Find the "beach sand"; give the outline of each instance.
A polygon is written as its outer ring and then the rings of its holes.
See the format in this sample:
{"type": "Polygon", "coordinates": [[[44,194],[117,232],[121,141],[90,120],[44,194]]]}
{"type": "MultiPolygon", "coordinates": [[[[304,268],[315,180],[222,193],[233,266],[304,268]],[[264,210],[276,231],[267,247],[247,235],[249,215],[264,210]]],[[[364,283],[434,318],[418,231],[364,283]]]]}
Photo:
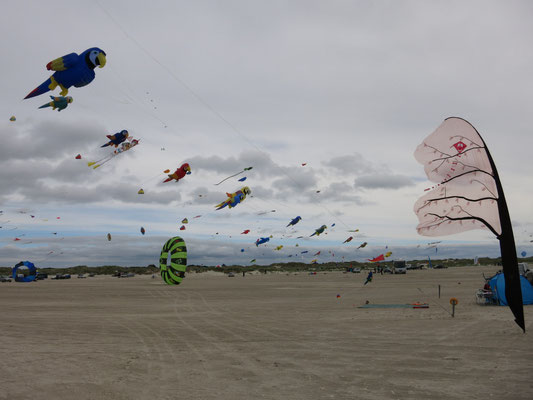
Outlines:
{"type": "Polygon", "coordinates": [[[372,283],[362,286],[367,274],[344,274],[340,272],[254,275],[228,277],[221,274],[188,274],[181,286],[166,286],[159,277],[142,276],[120,279],[107,276],[79,279],[0,284],[0,327],[2,348],[0,359],[0,399],[215,399],[219,400],[256,399],[531,399],[533,395],[533,306],[525,307],[527,334],[518,329],[508,307],[479,306],[475,302],[475,291],[483,285],[482,272],[487,276],[497,271],[498,267],[466,267],[440,270],[409,271],[406,275],[376,275],[372,283]],[[367,299],[372,304],[383,303],[394,304],[428,302],[430,309],[360,309],[367,299]],[[455,317],[451,317],[450,297],[459,299],[455,317]],[[441,284],[440,300],[437,287],[441,284]]]}

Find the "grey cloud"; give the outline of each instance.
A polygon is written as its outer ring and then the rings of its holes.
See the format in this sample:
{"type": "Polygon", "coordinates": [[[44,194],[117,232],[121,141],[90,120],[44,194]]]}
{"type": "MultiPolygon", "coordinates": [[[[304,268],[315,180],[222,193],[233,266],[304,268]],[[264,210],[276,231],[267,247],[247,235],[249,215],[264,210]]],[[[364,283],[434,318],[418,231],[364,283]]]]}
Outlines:
{"type": "Polygon", "coordinates": [[[354,184],[356,189],[398,189],[404,187],[413,186],[414,182],[409,177],[401,175],[392,174],[376,173],[377,174],[366,175],[356,178],[354,184]]]}
{"type": "Polygon", "coordinates": [[[375,169],[373,168],[372,163],[365,159],[362,155],[358,153],[354,153],[353,155],[346,155],[342,156],[334,157],[322,163],[326,166],[334,168],[343,173],[349,174],[353,174],[357,175],[371,172],[375,169]]]}

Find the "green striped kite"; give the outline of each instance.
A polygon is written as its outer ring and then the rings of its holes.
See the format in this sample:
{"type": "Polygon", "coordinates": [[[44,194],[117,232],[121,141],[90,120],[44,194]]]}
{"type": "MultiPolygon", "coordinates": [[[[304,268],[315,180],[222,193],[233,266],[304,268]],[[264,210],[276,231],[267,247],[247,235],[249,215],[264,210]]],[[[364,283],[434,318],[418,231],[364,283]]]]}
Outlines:
{"type": "Polygon", "coordinates": [[[160,256],[160,268],[162,279],[168,284],[175,285],[180,284],[185,275],[187,260],[187,252],[184,240],[181,237],[177,236],[168,240],[163,247],[160,256]],[[169,256],[170,254],[170,265],[167,265],[169,256]]]}

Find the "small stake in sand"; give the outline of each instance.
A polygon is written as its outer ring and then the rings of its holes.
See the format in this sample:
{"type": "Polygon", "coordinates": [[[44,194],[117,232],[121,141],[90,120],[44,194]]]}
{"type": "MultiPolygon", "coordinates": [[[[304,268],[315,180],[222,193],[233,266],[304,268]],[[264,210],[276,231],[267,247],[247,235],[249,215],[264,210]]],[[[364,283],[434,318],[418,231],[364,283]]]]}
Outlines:
{"type": "Polygon", "coordinates": [[[441,286],[439,283],[438,288],[438,297],[440,300],[441,294],[441,286]]]}
{"type": "Polygon", "coordinates": [[[458,299],[454,298],[452,298],[450,299],[450,303],[452,306],[452,317],[454,317],[455,311],[455,307],[458,303],[458,299]]]}

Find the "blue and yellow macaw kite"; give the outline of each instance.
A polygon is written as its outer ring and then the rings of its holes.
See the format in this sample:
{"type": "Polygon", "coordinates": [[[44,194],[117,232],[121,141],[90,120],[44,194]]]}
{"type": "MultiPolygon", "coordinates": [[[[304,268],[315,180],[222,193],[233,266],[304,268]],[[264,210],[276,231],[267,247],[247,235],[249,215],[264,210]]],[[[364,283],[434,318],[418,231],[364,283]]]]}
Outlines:
{"type": "Polygon", "coordinates": [[[105,147],[113,145],[113,146],[118,147],[118,145],[125,141],[129,136],[129,134],[127,130],[122,130],[122,131],[113,135],[106,135],[109,140],[109,142],[101,146],[101,147],[105,147]]]}
{"type": "Polygon", "coordinates": [[[287,227],[295,225],[302,219],[300,216],[296,216],[298,217],[293,218],[289,223],[287,226],[287,227]]]}
{"type": "Polygon", "coordinates": [[[43,105],[38,108],[41,109],[51,107],[54,111],[57,107],[58,112],[59,112],[64,109],[67,108],[68,104],[72,103],[74,99],[70,96],[66,96],[66,97],[61,96],[55,97],[56,96],[51,96],[49,97],[53,100],[52,101],[43,105]]]}
{"type": "Polygon", "coordinates": [[[246,198],[246,195],[250,195],[251,191],[249,187],[245,186],[239,190],[234,193],[226,193],[228,199],[216,205],[218,211],[219,210],[227,206],[230,208],[232,208],[239,204],[241,202],[246,198]]]}
{"type": "Polygon", "coordinates": [[[318,236],[325,231],[326,228],[327,230],[327,226],[326,225],[322,225],[320,228],[316,229],[314,233],[311,235],[310,236],[318,235],[316,236],[318,236]]]}
{"type": "Polygon", "coordinates": [[[68,90],[71,86],[80,87],[86,86],[94,80],[95,76],[94,70],[97,66],[101,68],[105,66],[106,62],[106,53],[101,49],[94,47],[87,50],[80,54],[72,53],[56,59],[50,62],[46,66],[47,70],[55,71],[53,75],[39,86],[27,95],[25,99],[31,98],[45,93],[59,86],[61,89],[60,96],[67,96],[68,90]]]}

